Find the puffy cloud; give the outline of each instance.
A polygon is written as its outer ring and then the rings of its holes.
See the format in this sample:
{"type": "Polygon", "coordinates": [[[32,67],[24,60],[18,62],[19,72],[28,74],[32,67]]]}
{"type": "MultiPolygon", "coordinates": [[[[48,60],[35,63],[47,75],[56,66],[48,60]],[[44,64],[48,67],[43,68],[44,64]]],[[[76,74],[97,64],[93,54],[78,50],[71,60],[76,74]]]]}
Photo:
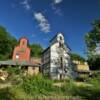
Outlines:
{"type": "Polygon", "coordinates": [[[49,25],[48,21],[43,14],[44,13],[39,12],[35,12],[34,15],[35,20],[36,19],[39,24],[39,27],[42,29],[40,30],[46,33],[50,32],[50,23],[49,25]]]}
{"type": "Polygon", "coordinates": [[[23,5],[23,6],[26,10],[30,10],[31,7],[30,6],[29,1],[31,0],[24,0],[21,2],[19,3],[23,5]]]}
{"type": "Polygon", "coordinates": [[[53,0],[52,6],[51,4],[53,11],[54,9],[55,14],[60,15],[62,15],[61,9],[58,7],[58,3],[59,5],[62,1],[63,3],[63,0],[53,0]]]}
{"type": "Polygon", "coordinates": [[[54,4],[58,4],[62,2],[64,0],[53,0],[54,2],[54,4]]]}

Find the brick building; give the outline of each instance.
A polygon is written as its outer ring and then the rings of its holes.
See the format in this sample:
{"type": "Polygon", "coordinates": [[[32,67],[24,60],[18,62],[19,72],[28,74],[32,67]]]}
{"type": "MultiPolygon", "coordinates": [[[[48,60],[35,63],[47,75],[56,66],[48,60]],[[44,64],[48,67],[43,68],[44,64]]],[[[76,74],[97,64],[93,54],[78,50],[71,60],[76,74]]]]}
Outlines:
{"type": "Polygon", "coordinates": [[[41,64],[41,60],[36,58],[31,58],[30,55],[31,50],[30,49],[28,46],[28,39],[24,37],[22,37],[19,41],[19,45],[15,47],[13,53],[12,60],[2,61],[0,61],[0,68],[5,67],[5,68],[11,66],[13,67],[17,65],[21,67],[22,70],[23,68],[24,74],[37,75],[39,73],[39,69],[41,64]]]}
{"type": "Polygon", "coordinates": [[[16,61],[30,61],[30,48],[26,45],[28,45],[28,41],[27,38],[23,37],[20,39],[20,44],[14,48],[13,55],[13,60],[16,61]]]}

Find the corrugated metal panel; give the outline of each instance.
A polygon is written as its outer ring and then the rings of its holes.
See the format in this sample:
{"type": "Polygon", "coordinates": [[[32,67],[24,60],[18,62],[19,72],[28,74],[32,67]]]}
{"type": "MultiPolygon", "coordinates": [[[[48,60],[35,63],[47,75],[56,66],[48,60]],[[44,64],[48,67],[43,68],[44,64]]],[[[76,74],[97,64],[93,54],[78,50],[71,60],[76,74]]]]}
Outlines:
{"type": "Polygon", "coordinates": [[[10,61],[0,61],[0,65],[14,65],[27,66],[34,66],[32,67],[36,66],[34,67],[38,66],[37,67],[41,65],[37,64],[34,64],[30,62],[26,62],[26,61],[21,62],[9,60],[10,61]]]}

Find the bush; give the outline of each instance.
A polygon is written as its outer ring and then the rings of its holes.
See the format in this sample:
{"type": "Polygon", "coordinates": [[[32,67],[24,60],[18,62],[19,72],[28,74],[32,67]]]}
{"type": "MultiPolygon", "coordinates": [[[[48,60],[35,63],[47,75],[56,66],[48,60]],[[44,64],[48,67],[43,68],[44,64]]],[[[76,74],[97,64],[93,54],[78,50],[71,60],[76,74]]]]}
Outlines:
{"type": "Polygon", "coordinates": [[[94,56],[90,59],[88,59],[88,63],[90,67],[91,70],[100,70],[100,55],[96,56],[94,56]]]}
{"type": "Polygon", "coordinates": [[[88,80],[89,76],[88,74],[80,74],[76,77],[76,81],[85,82],[88,80]]]}
{"type": "Polygon", "coordinates": [[[75,84],[77,83],[72,80],[66,80],[62,82],[56,81],[59,85],[59,83],[63,83],[60,87],[56,86],[54,86],[55,81],[53,81],[43,77],[42,75],[38,75],[36,76],[27,76],[23,77],[23,81],[22,82],[24,83],[17,85],[15,85],[11,87],[8,87],[10,88],[2,91],[0,91],[0,92],[0,100],[55,100],[53,99],[58,100],[100,100],[100,95],[99,97],[100,91],[100,84],[99,86],[100,80],[98,80],[98,77],[92,78],[91,77],[89,81],[87,82],[92,84],[86,85],[85,83],[78,85],[75,84]],[[3,98],[5,99],[1,99],[1,98],[3,98]]]}
{"type": "Polygon", "coordinates": [[[53,90],[53,85],[52,87],[53,81],[51,80],[45,79],[41,76],[43,75],[39,75],[37,76],[28,76],[23,79],[23,80],[22,88],[24,89],[26,93],[31,94],[35,94],[33,93],[38,94],[36,93],[45,94],[46,93],[47,94],[53,90]]]}
{"type": "Polygon", "coordinates": [[[13,84],[17,84],[22,83],[23,71],[20,67],[20,66],[17,65],[13,67],[11,66],[7,66],[6,68],[2,68],[2,70],[6,71],[8,74],[8,76],[5,82],[6,83],[7,82],[11,82],[13,84]]]}
{"type": "Polygon", "coordinates": [[[20,67],[16,65],[15,67],[9,66],[5,69],[10,75],[16,75],[20,74],[21,71],[20,67]]]}

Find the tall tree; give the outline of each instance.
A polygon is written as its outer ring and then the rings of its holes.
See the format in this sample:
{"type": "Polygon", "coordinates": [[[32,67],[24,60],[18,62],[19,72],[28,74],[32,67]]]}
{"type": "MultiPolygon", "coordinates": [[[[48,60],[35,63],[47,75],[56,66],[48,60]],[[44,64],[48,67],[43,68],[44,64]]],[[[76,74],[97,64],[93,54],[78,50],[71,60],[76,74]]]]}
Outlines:
{"type": "Polygon", "coordinates": [[[95,20],[92,24],[93,25],[93,29],[85,35],[85,39],[87,50],[88,61],[91,69],[100,69],[99,65],[100,67],[100,55],[96,55],[96,51],[95,51],[97,47],[97,44],[100,43],[100,18],[99,20],[95,20]]]}
{"type": "Polygon", "coordinates": [[[31,51],[31,56],[34,57],[41,57],[41,56],[43,49],[41,45],[37,44],[32,44],[30,45],[31,51]]]}
{"type": "Polygon", "coordinates": [[[89,58],[90,58],[94,55],[95,51],[95,50],[97,43],[100,43],[100,20],[96,20],[91,24],[93,25],[93,29],[85,35],[85,40],[87,48],[87,53],[89,58]]]}
{"type": "Polygon", "coordinates": [[[17,44],[17,40],[12,36],[11,36],[9,32],[7,32],[6,28],[5,28],[2,26],[0,26],[0,60],[4,60],[12,58],[11,57],[14,46],[17,44]]]}
{"type": "Polygon", "coordinates": [[[71,53],[70,56],[71,56],[71,60],[74,60],[82,62],[81,63],[85,62],[85,58],[84,58],[78,54],[74,53],[71,53]]]}

